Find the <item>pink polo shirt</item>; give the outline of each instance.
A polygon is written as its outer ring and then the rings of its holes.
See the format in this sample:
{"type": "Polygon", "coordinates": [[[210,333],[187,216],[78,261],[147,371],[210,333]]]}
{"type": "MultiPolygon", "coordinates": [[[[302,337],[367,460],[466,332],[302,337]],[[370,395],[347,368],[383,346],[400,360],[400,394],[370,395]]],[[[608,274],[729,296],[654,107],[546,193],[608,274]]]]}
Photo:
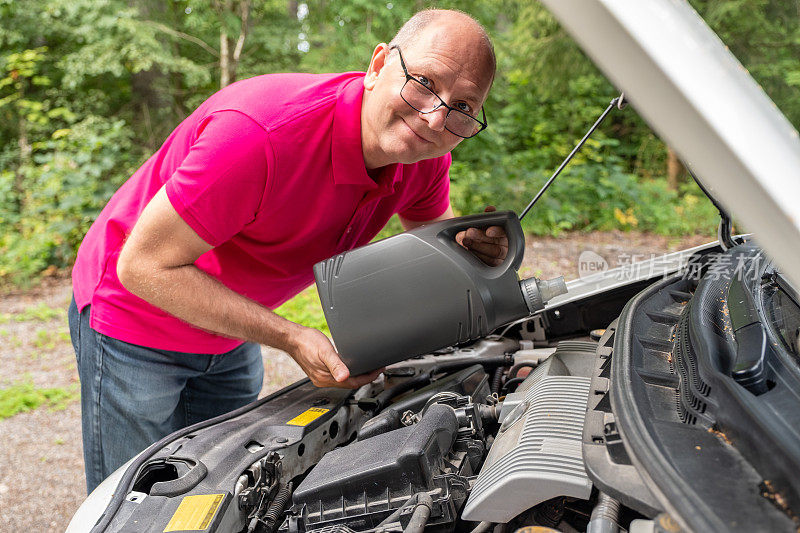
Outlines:
{"type": "Polygon", "coordinates": [[[439,216],[448,208],[450,155],[413,164],[387,166],[375,182],[367,174],[361,149],[360,114],[364,73],[325,74],[270,74],[240,81],[214,94],[176,128],[160,149],[116,192],[88,232],[80,248],[73,271],[73,289],[79,310],[90,304],[90,325],[96,331],[126,342],[158,349],[195,353],[225,353],[242,343],[192,326],[134,296],[121,285],[116,274],[117,260],[123,243],[144,207],[163,185],[177,213],[214,249],[198,258],[195,264],[233,290],[274,309],[313,282],[312,264],[341,252],[368,243],[395,212],[410,220],[429,220],[439,216]]]}

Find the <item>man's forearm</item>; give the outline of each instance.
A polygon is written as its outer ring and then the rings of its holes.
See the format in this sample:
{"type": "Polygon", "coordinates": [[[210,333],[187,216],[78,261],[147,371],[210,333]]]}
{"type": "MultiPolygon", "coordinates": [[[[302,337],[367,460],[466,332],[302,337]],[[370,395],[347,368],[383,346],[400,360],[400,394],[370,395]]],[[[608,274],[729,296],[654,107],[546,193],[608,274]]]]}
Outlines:
{"type": "Polygon", "coordinates": [[[125,287],[137,296],[157,307],[195,326],[220,335],[269,345],[288,352],[293,350],[295,336],[302,327],[277,315],[267,308],[233,291],[211,276],[192,265],[146,270],[144,266],[133,271],[122,280],[125,287]]]}

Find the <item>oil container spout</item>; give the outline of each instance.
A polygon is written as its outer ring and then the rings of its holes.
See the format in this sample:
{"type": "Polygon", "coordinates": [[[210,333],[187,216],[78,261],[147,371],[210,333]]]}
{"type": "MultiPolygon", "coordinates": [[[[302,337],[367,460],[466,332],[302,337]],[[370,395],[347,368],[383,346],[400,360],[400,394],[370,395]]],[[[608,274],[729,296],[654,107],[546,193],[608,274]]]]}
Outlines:
{"type": "Polygon", "coordinates": [[[553,298],[560,295],[567,293],[567,288],[563,276],[559,276],[548,280],[541,280],[534,277],[522,280],[519,283],[526,304],[530,313],[533,314],[544,309],[545,304],[553,298]]]}

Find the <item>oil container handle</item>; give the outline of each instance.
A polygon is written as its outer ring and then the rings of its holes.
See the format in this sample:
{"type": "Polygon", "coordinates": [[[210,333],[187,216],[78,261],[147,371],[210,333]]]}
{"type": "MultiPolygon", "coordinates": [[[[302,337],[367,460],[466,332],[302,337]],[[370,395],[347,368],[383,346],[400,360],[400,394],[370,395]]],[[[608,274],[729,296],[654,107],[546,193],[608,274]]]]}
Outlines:
{"type": "Polygon", "coordinates": [[[475,266],[495,273],[511,269],[518,270],[522,262],[525,249],[525,240],[523,231],[517,214],[512,211],[497,211],[454,218],[438,223],[444,226],[437,234],[440,239],[458,251],[475,266]],[[505,229],[508,239],[508,253],[502,264],[495,267],[489,266],[484,263],[469,251],[459,245],[455,241],[456,234],[470,228],[484,229],[492,226],[500,226],[505,229]]]}

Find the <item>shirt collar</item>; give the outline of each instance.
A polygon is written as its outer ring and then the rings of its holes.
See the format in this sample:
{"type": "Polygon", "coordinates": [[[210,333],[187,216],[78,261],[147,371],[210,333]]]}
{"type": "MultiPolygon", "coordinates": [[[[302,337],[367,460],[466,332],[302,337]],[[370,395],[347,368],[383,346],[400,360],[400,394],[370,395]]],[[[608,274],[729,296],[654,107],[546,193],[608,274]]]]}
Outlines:
{"type": "MultiPolygon", "coordinates": [[[[335,185],[354,185],[361,186],[369,190],[378,188],[378,184],[366,172],[361,141],[361,111],[364,88],[362,75],[347,82],[341,87],[338,94],[334,113],[332,145],[332,159],[333,177],[335,185]]],[[[384,168],[378,180],[382,187],[391,190],[402,175],[402,165],[394,164],[384,168]]]]}

